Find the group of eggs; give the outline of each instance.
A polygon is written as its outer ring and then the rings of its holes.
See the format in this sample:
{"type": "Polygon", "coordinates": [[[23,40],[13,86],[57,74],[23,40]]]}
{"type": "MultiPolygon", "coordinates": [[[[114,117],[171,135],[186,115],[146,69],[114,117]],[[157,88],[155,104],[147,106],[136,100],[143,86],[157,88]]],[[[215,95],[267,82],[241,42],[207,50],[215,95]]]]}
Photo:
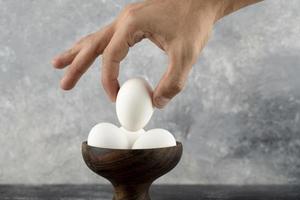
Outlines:
{"type": "Polygon", "coordinates": [[[153,113],[154,109],[152,102],[152,94],[153,92],[151,87],[147,82],[147,81],[141,78],[134,78],[126,81],[119,90],[116,101],[116,111],[119,122],[122,126],[120,128],[110,123],[100,123],[93,127],[89,133],[87,143],[91,146],[103,148],[118,149],[149,149],[176,146],[176,141],[173,135],[167,130],[158,128],[146,131],[143,129],[150,119],[153,113]]]}

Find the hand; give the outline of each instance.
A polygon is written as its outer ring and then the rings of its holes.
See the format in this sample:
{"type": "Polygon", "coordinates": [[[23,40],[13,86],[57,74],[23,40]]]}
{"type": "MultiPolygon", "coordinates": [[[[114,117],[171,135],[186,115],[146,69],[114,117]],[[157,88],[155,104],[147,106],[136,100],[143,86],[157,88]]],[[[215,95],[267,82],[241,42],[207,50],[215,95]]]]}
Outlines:
{"type": "Polygon", "coordinates": [[[53,61],[53,65],[57,68],[63,68],[68,66],[66,73],[61,81],[61,87],[66,90],[73,88],[81,76],[99,55],[103,54],[102,65],[102,83],[105,90],[112,101],[115,101],[119,88],[118,78],[120,62],[126,57],[130,47],[145,38],[149,39],[160,48],[165,51],[169,59],[169,64],[166,71],[154,91],[153,96],[154,105],[159,108],[163,107],[177,94],[183,89],[192,65],[196,62],[198,57],[208,40],[214,24],[219,19],[225,15],[237,9],[237,5],[240,7],[256,2],[258,2],[254,0],[187,0],[149,0],[142,2],[128,5],[112,23],[102,29],[83,38],[76,43],[72,48],[58,56],[53,61]],[[239,4],[232,4],[232,2],[239,2],[239,4]]]}

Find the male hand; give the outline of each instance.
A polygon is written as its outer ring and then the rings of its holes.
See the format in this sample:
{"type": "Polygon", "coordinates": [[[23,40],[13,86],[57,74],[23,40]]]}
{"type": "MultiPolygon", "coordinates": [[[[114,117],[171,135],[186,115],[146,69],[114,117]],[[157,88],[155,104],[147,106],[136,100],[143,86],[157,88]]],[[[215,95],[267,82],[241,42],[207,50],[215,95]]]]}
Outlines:
{"type": "Polygon", "coordinates": [[[119,84],[118,79],[120,62],[126,57],[130,47],[145,38],[149,39],[166,53],[169,59],[169,63],[165,73],[156,87],[153,94],[153,101],[155,106],[162,109],[171,99],[183,89],[192,66],[196,62],[198,57],[208,40],[214,24],[219,19],[225,15],[247,5],[257,2],[257,0],[152,0],[147,0],[142,2],[131,4],[126,7],[113,22],[100,30],[85,37],[79,40],[72,48],[53,59],[53,66],[60,69],[69,66],[61,82],[61,87],[66,90],[73,88],[82,75],[89,67],[99,55],[103,55],[102,64],[102,83],[105,90],[112,101],[115,101],[119,88],[119,84]]]}

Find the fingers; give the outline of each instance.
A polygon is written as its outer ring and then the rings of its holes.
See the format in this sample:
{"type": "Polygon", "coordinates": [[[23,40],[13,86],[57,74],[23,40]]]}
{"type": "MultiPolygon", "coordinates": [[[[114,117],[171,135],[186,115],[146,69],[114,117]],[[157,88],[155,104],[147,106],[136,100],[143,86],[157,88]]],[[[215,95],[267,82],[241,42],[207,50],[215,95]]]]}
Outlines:
{"type": "Polygon", "coordinates": [[[53,66],[56,68],[61,69],[72,63],[73,60],[80,50],[81,49],[77,46],[76,46],[55,57],[52,61],[53,66]]]}
{"type": "Polygon", "coordinates": [[[102,84],[106,92],[111,100],[115,101],[119,88],[118,78],[119,72],[119,67],[120,63],[126,56],[129,50],[129,47],[134,45],[135,43],[140,41],[143,37],[142,32],[136,31],[136,26],[131,26],[127,25],[121,26],[114,34],[110,42],[106,48],[103,54],[102,65],[102,84]]]}
{"type": "Polygon", "coordinates": [[[61,69],[68,66],[65,74],[60,84],[62,89],[68,90],[73,88],[77,82],[80,78],[92,64],[98,55],[102,54],[103,51],[108,44],[111,38],[112,34],[112,26],[107,26],[102,30],[85,37],[75,44],[75,46],[69,50],[54,58],[52,62],[54,67],[61,69]]]}
{"type": "Polygon", "coordinates": [[[193,60],[191,57],[193,55],[188,55],[177,52],[172,52],[169,56],[169,62],[170,62],[167,70],[160,81],[155,90],[153,96],[153,101],[154,105],[158,108],[162,108],[176,95],[183,89],[189,72],[193,63],[194,58],[193,60]]]}
{"type": "Polygon", "coordinates": [[[88,68],[93,62],[96,59],[97,55],[93,52],[92,51],[94,50],[88,49],[83,49],[76,57],[68,68],[62,80],[61,81],[61,88],[65,90],[69,90],[73,88],[82,75],[84,73],[85,73],[88,68]]]}

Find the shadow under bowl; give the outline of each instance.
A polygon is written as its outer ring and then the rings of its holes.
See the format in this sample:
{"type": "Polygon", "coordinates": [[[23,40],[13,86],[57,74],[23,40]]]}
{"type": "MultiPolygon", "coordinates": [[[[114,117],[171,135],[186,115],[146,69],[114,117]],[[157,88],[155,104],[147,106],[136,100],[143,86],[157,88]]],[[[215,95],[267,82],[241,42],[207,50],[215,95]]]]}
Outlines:
{"type": "Polygon", "coordinates": [[[113,200],[135,200],[150,199],[148,192],[153,181],[173,169],[178,163],[182,155],[182,143],[177,142],[176,146],[163,148],[147,149],[111,149],[89,146],[86,141],[82,143],[82,152],[83,158],[87,166],[94,172],[110,181],[114,187],[115,191],[113,200]]]}

